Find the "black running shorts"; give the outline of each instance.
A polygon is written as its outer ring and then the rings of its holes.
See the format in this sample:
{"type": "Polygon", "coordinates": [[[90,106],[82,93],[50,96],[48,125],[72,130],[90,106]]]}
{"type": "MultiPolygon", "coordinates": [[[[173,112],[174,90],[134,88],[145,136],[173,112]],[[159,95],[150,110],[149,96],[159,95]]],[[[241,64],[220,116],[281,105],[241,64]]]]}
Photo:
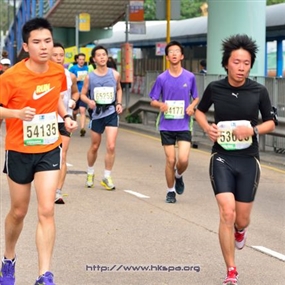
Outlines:
{"type": "Polygon", "coordinates": [[[59,124],[58,122],[58,127],[60,135],[68,137],[71,137],[71,133],[67,131],[65,127],[65,123],[64,122],[60,122],[59,124]]]}
{"type": "Polygon", "coordinates": [[[17,151],[6,150],[5,155],[5,161],[4,168],[3,172],[7,174],[10,178],[10,179],[19,184],[26,184],[31,183],[34,179],[34,173],[42,171],[59,170],[61,166],[61,151],[62,149],[60,145],[54,149],[48,152],[42,153],[38,153],[34,154],[15,152],[17,151]]]}
{"type": "Polygon", "coordinates": [[[191,135],[191,131],[160,131],[161,141],[162,145],[175,145],[177,141],[186,141],[191,143],[192,136],[191,135]]]}
{"type": "Polygon", "coordinates": [[[118,127],[119,125],[119,118],[117,112],[115,112],[105,117],[98,119],[93,119],[91,122],[91,130],[95,132],[100,134],[104,133],[105,127],[118,127]]]}
{"type": "Polygon", "coordinates": [[[230,192],[234,194],[236,201],[243,202],[253,202],[255,197],[260,177],[260,166],[259,162],[256,157],[248,156],[236,156],[214,153],[211,157],[210,162],[209,173],[212,185],[215,195],[222,193],[230,192]]]}

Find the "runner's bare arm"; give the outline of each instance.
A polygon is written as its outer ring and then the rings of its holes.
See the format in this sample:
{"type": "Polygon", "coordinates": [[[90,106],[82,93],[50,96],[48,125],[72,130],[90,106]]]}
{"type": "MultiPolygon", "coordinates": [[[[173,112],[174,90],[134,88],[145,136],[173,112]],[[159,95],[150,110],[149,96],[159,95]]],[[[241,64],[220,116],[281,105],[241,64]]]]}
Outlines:
{"type": "Polygon", "coordinates": [[[89,88],[89,77],[88,74],[85,78],[81,92],[80,97],[80,98],[83,102],[87,103],[89,108],[92,109],[94,109],[96,105],[94,100],[92,100],[89,98],[87,96],[89,88]]]}
{"type": "Polygon", "coordinates": [[[155,100],[152,100],[150,104],[153,107],[160,109],[161,112],[166,112],[168,109],[168,105],[166,103],[159,101],[155,100]]]}
{"type": "Polygon", "coordinates": [[[116,95],[116,110],[118,114],[122,113],[123,109],[122,104],[122,93],[121,82],[120,84],[121,79],[120,74],[116,71],[114,70],[115,74],[116,72],[116,77],[115,77],[117,81],[116,92],[117,92],[116,95]]]}
{"type": "Polygon", "coordinates": [[[191,116],[193,115],[195,111],[195,107],[197,106],[199,102],[199,98],[198,97],[194,99],[189,105],[186,109],[186,113],[187,115],[191,116]]]}
{"type": "Polygon", "coordinates": [[[0,109],[0,119],[11,118],[15,118],[20,119],[24,121],[30,121],[33,119],[36,112],[36,108],[26,107],[20,110],[15,109],[11,109],[5,108],[1,106],[0,109]]]}
{"type": "Polygon", "coordinates": [[[205,113],[201,112],[200,110],[196,110],[195,114],[195,118],[197,122],[204,131],[208,136],[212,142],[218,141],[217,140],[220,134],[218,128],[216,124],[209,124],[205,113]]]}
{"type": "Polygon", "coordinates": [[[70,73],[72,82],[71,91],[71,99],[75,101],[76,102],[78,101],[80,97],[77,85],[77,81],[76,76],[72,73],[70,73]]]}
{"type": "Polygon", "coordinates": [[[65,126],[67,130],[68,131],[70,132],[74,131],[77,127],[77,122],[73,120],[71,115],[68,115],[68,114],[66,110],[62,99],[59,96],[58,107],[58,113],[64,120],[65,126]]]}

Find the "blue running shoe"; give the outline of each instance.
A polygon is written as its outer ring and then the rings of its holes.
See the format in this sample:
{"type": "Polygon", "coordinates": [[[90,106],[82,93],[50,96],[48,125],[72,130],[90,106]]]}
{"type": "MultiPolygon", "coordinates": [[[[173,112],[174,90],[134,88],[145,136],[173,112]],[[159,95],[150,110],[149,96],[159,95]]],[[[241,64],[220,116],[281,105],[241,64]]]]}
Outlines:
{"type": "Polygon", "coordinates": [[[13,262],[12,260],[4,259],[3,257],[2,262],[2,266],[0,274],[0,284],[3,285],[14,285],[15,283],[15,264],[16,260],[14,258],[13,262]]]}
{"type": "Polygon", "coordinates": [[[174,192],[168,192],[166,196],[166,202],[169,203],[176,203],[176,193],[174,192]]]}
{"type": "Polygon", "coordinates": [[[175,176],[175,187],[176,193],[180,195],[183,194],[184,190],[184,185],[183,178],[181,175],[181,178],[176,178],[175,176]]]}
{"type": "Polygon", "coordinates": [[[53,277],[54,277],[52,273],[48,271],[47,272],[39,277],[36,281],[35,285],[56,285],[53,281],[53,277]]]}

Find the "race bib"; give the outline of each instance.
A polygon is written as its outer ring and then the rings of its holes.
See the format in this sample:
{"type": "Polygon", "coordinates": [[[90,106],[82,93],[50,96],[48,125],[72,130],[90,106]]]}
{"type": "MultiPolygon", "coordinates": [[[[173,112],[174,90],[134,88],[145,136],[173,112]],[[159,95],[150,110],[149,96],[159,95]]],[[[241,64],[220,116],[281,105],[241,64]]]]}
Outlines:
{"type": "Polygon", "coordinates": [[[78,71],[77,73],[77,77],[79,81],[84,81],[85,77],[86,77],[88,72],[86,71],[78,71]]]}
{"type": "Polygon", "coordinates": [[[239,120],[235,121],[222,121],[217,124],[218,127],[220,132],[220,137],[218,138],[217,143],[227,150],[239,150],[248,148],[252,143],[252,136],[245,138],[241,140],[236,137],[233,133],[233,130],[238,126],[244,126],[251,127],[251,125],[249,121],[245,120],[239,120]]]}
{"type": "Polygon", "coordinates": [[[50,113],[35,115],[32,121],[23,121],[24,144],[26,146],[41,145],[45,145],[52,144],[57,141],[59,137],[57,117],[55,112],[50,113]]]}
{"type": "Polygon", "coordinates": [[[183,100],[167,100],[164,102],[168,105],[168,109],[164,114],[165,119],[183,119],[185,115],[185,101],[183,100]]]}
{"type": "Polygon", "coordinates": [[[95,87],[94,90],[94,99],[97,104],[110,104],[115,101],[115,97],[114,88],[112,87],[95,87]]]}

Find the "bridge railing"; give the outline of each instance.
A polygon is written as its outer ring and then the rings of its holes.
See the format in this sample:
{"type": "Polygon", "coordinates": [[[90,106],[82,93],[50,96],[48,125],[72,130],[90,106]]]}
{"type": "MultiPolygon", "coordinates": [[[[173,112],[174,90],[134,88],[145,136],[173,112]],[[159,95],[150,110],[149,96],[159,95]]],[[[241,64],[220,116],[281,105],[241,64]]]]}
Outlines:
{"type": "MultiPolygon", "coordinates": [[[[276,151],[285,152],[285,78],[273,78],[265,77],[259,76],[261,77],[250,77],[251,79],[256,81],[264,85],[268,90],[272,105],[276,107],[278,112],[279,120],[279,124],[273,132],[269,134],[260,137],[260,149],[264,150],[268,147],[272,148],[276,151]]],[[[226,75],[195,74],[200,99],[201,98],[206,87],[210,82],[223,78],[226,75]]],[[[162,71],[150,71],[146,73],[144,80],[143,95],[147,99],[151,89],[157,77],[162,71]]],[[[141,100],[135,104],[134,108],[129,108],[131,112],[132,110],[137,113],[142,112],[144,118],[150,112],[147,100],[141,100]]],[[[209,110],[208,117],[209,121],[214,121],[214,110],[209,110]]],[[[194,132],[203,132],[195,122],[194,127],[194,132]]],[[[144,124],[148,122],[148,120],[143,120],[144,124]]],[[[156,111],[151,110],[151,114],[156,111]]],[[[157,112],[158,115],[158,109],[157,112]]]]}
{"type": "Polygon", "coordinates": [[[12,24],[10,25],[7,37],[5,39],[5,48],[8,52],[11,60],[14,65],[15,58],[17,58],[22,49],[22,42],[23,44],[21,32],[22,27],[26,22],[32,18],[37,17],[44,17],[56,4],[57,0],[43,0],[39,1],[35,0],[26,0],[21,2],[16,12],[15,18],[12,24]]]}

